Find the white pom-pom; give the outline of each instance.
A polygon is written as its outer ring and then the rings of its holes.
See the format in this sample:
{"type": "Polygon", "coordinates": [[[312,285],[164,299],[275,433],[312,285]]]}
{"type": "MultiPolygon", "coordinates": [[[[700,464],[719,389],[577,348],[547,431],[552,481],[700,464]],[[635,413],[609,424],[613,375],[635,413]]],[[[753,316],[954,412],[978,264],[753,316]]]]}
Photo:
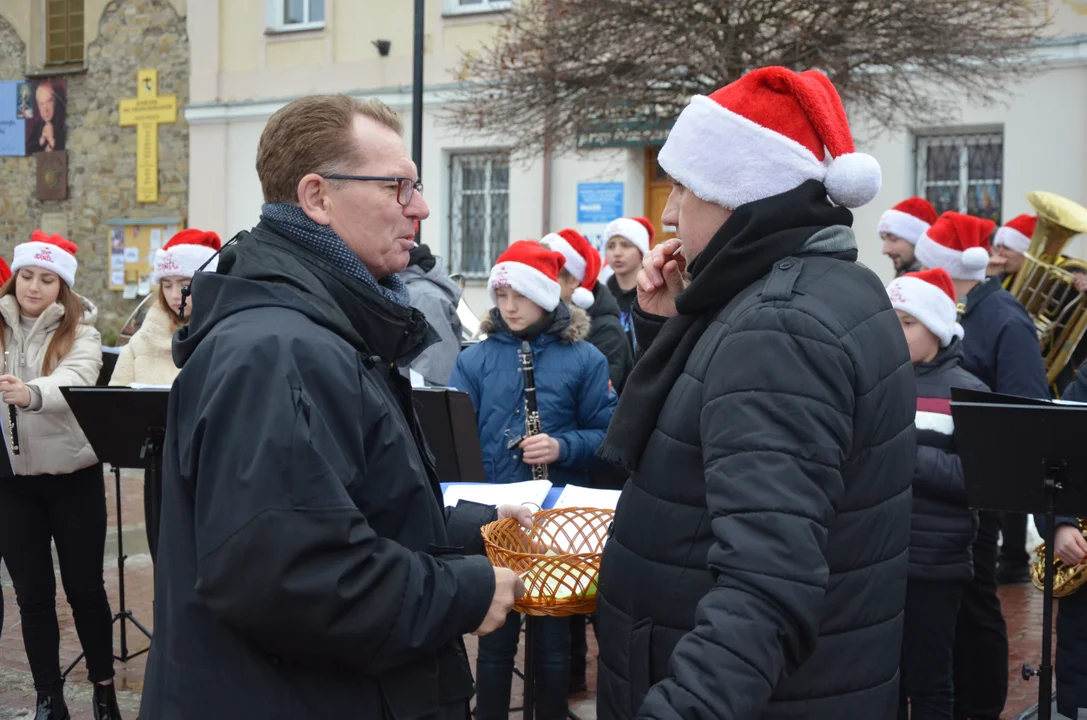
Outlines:
{"type": "Polygon", "coordinates": [[[583,287],[579,287],[573,291],[572,301],[575,306],[583,309],[587,309],[591,307],[595,301],[595,297],[591,291],[583,287]]]}
{"type": "Polygon", "coordinates": [[[874,199],[881,186],[881,169],[875,158],[865,153],[849,153],[834,158],[828,167],[824,182],[829,197],[835,204],[849,208],[859,208],[874,199]]]}
{"type": "Polygon", "coordinates": [[[988,251],[981,247],[976,246],[965,249],[962,253],[961,262],[963,267],[967,270],[980,270],[985,268],[989,265],[990,257],[988,251]]]}

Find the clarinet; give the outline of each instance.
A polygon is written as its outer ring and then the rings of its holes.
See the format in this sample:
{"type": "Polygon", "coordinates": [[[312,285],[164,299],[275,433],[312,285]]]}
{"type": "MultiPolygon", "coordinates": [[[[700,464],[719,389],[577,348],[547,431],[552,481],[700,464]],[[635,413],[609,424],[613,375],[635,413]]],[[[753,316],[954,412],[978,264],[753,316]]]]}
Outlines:
{"type": "MultiPolygon", "coordinates": [[[[526,428],[524,437],[529,437],[542,433],[541,423],[537,405],[533,363],[531,345],[525,340],[521,346],[519,357],[524,377],[525,417],[526,428]]],[[[548,480],[548,465],[531,465],[533,480],[548,480]]]]}

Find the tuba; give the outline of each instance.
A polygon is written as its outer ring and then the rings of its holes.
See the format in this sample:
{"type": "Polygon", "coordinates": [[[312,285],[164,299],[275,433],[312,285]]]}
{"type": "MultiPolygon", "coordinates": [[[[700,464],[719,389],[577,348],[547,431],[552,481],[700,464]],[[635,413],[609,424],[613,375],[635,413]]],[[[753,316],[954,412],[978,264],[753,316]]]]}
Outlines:
{"type": "Polygon", "coordinates": [[[1015,276],[1009,290],[1018,299],[1032,319],[1037,331],[1048,383],[1052,385],[1071,358],[1073,352],[1087,330],[1087,299],[1073,288],[1073,267],[1087,267],[1082,261],[1062,258],[1063,249],[1074,235],[1087,231],[1087,208],[1068,199],[1050,192],[1033,191],[1026,198],[1037,213],[1037,224],[1022,266],[1015,276]]]}
{"type": "MultiPolygon", "coordinates": [[[[1074,567],[1068,567],[1059,558],[1054,558],[1054,577],[1053,598],[1060,598],[1070,595],[1079,589],[1087,579],[1087,562],[1074,567]]],[[[1045,542],[1034,548],[1037,557],[1030,567],[1031,583],[1039,590],[1043,590],[1043,586],[1045,567],[1045,542]]],[[[1083,518],[1077,518],[1080,530],[1087,538],[1087,525],[1083,518]]]]}

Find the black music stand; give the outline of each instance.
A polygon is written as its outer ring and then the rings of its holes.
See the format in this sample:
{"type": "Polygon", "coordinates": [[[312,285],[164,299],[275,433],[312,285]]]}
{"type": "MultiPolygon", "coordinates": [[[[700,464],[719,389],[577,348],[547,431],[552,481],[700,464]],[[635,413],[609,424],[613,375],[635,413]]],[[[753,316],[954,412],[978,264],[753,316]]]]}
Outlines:
{"type": "Polygon", "coordinates": [[[955,427],[954,434],[957,451],[963,466],[967,494],[972,508],[1045,515],[1045,558],[1042,653],[1038,670],[1024,664],[1022,672],[1024,679],[1039,677],[1039,720],[1050,720],[1052,711],[1052,644],[1053,550],[1055,518],[1059,515],[1087,516],[1087,442],[1087,406],[1065,405],[1039,400],[953,388],[951,409],[955,427]],[[993,441],[1002,437],[1017,437],[1018,451],[1012,454],[999,452],[993,441]]]}
{"type": "Polygon", "coordinates": [[[470,397],[467,393],[448,388],[417,387],[412,389],[413,402],[428,446],[435,457],[436,469],[440,482],[487,482],[484,468],[476,418],[470,397]]]}
{"type": "MultiPolygon", "coordinates": [[[[120,468],[138,468],[150,470],[151,479],[150,488],[155,499],[160,495],[162,446],[165,433],[169,389],[136,389],[124,387],[63,387],[61,391],[81,428],[100,461],[108,463],[114,471],[118,530],[119,610],[114,614],[113,622],[120,621],[120,654],[114,658],[124,663],[148,651],[149,647],[133,653],[128,652],[126,621],[131,623],[151,641],[152,633],[136,620],[132,612],[126,608],[124,563],[128,556],[124,555],[120,468]]],[[[82,652],[62,674],[66,677],[83,657],[82,652]]],[[[157,520],[145,517],[145,522],[157,529],[157,520]]],[[[159,504],[153,500],[152,509],[157,518],[159,504]]]]}

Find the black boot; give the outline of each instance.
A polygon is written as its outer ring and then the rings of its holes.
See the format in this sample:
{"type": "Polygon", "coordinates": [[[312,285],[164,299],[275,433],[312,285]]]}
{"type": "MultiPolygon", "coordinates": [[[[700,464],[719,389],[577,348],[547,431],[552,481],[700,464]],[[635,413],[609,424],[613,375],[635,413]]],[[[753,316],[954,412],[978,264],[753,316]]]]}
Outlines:
{"type": "Polygon", "coordinates": [[[70,720],[70,714],[63,697],[62,690],[44,692],[38,691],[37,698],[36,714],[34,720],[70,720]]]}
{"type": "Polygon", "coordinates": [[[93,704],[94,720],[122,720],[121,716],[117,703],[115,688],[114,684],[104,685],[94,683],[93,704]]]}

